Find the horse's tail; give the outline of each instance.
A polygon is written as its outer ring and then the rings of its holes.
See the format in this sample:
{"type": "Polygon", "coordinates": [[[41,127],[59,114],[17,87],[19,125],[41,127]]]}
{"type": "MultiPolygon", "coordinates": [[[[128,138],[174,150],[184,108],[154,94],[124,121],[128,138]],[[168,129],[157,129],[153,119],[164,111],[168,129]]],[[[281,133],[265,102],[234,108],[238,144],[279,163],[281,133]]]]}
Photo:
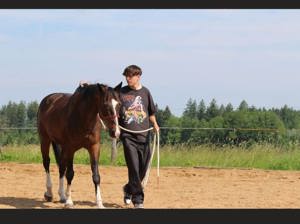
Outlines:
{"type": "Polygon", "coordinates": [[[59,166],[61,159],[61,153],[62,149],[61,149],[60,145],[54,142],[52,142],[52,146],[53,148],[56,161],[57,165],[59,166]]]}

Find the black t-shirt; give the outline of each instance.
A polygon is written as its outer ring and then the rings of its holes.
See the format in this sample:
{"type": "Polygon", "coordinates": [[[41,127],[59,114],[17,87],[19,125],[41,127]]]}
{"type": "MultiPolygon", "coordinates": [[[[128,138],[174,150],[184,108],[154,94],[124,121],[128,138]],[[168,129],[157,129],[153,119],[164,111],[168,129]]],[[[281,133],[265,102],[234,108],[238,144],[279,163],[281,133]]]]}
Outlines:
{"type": "MultiPolygon", "coordinates": [[[[132,89],[128,86],[124,86],[121,90],[120,98],[122,104],[120,112],[119,124],[125,128],[131,130],[136,131],[145,130],[150,127],[149,116],[153,115],[156,111],[156,109],[150,92],[144,85],[141,89],[137,90],[132,89]]],[[[121,129],[121,137],[127,137],[134,138],[138,141],[145,141],[147,136],[149,132],[134,134],[128,132],[121,129]]]]}

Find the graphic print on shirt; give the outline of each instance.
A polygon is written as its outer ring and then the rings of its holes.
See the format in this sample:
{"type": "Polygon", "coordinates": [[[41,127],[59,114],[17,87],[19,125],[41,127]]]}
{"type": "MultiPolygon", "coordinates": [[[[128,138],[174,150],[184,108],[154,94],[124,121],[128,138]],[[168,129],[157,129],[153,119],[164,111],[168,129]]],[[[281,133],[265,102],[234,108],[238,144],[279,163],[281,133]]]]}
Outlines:
{"type": "Polygon", "coordinates": [[[144,110],[144,107],[143,103],[142,98],[141,96],[134,96],[128,97],[127,95],[127,99],[125,101],[125,108],[127,108],[125,112],[125,123],[129,124],[133,122],[136,122],[137,124],[141,124],[147,116],[144,110]]]}

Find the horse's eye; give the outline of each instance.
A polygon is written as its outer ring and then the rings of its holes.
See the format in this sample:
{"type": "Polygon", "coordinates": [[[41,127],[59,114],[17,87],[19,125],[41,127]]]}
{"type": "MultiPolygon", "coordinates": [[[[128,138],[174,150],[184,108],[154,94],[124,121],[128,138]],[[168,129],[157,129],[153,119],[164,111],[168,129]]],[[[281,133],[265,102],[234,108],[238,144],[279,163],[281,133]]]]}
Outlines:
{"type": "Polygon", "coordinates": [[[107,109],[111,106],[107,103],[104,103],[104,107],[107,109]]]}

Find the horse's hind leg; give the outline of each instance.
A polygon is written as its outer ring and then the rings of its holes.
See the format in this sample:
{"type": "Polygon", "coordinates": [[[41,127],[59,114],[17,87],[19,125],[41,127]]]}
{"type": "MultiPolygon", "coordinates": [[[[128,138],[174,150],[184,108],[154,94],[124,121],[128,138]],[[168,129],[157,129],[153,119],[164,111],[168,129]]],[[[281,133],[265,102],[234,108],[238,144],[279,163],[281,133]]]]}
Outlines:
{"type": "Polygon", "coordinates": [[[44,193],[44,197],[46,201],[52,201],[53,197],[52,188],[52,184],[51,180],[49,167],[50,165],[49,149],[50,145],[50,140],[46,138],[42,138],[41,141],[41,151],[43,160],[43,164],[46,174],[46,192],[44,193]]]}

